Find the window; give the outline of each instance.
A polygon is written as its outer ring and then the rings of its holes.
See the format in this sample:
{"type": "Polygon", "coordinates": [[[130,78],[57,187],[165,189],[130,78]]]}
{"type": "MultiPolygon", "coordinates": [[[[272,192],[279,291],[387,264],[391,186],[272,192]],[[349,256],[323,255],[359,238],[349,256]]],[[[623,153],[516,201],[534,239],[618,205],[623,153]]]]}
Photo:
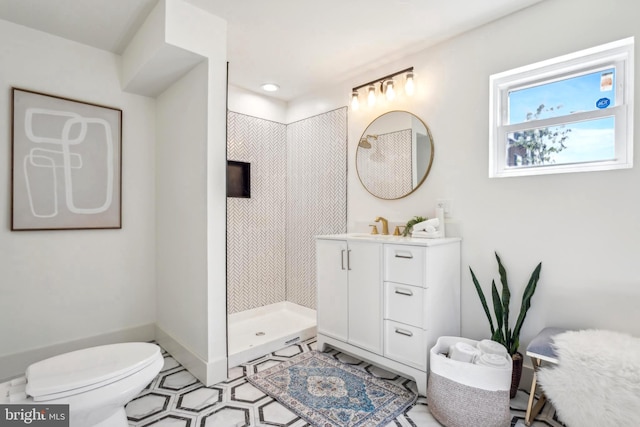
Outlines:
{"type": "Polygon", "coordinates": [[[527,66],[490,76],[490,142],[489,177],[501,177],[615,169],[632,167],[633,147],[633,37],[527,66]]]}

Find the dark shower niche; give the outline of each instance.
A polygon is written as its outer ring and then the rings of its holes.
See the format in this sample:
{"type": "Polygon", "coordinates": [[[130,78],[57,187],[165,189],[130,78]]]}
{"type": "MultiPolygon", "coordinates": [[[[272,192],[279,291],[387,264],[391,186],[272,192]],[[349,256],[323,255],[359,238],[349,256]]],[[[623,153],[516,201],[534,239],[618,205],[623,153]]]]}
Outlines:
{"type": "Polygon", "coordinates": [[[227,160],[227,197],[247,198],[251,198],[250,183],[250,163],[230,160],[227,160]]]}

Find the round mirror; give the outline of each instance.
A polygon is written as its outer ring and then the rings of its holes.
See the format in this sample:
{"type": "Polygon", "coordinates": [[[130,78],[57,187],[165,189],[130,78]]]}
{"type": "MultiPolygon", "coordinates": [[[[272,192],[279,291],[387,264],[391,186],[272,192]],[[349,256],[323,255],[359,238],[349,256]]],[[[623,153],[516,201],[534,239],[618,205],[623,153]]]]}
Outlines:
{"type": "Polygon", "coordinates": [[[418,188],[426,178],[431,168],[434,152],[433,142],[429,129],[421,119],[411,113],[403,111],[391,111],[380,116],[371,122],[362,135],[358,143],[356,154],[356,168],[360,181],[367,191],[378,198],[391,200],[401,198],[410,194],[418,188]]]}

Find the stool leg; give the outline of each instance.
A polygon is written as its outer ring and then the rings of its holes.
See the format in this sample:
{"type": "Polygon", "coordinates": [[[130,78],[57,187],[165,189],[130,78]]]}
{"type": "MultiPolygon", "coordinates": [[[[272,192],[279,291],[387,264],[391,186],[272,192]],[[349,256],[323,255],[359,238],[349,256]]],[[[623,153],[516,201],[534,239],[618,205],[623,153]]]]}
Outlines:
{"type": "Polygon", "coordinates": [[[525,418],[525,425],[530,426],[534,419],[538,414],[544,405],[546,397],[542,391],[540,397],[534,408],[533,403],[535,397],[535,393],[537,388],[537,372],[540,366],[541,366],[542,360],[537,358],[531,357],[532,364],[534,369],[533,376],[530,393],[525,418]]]}

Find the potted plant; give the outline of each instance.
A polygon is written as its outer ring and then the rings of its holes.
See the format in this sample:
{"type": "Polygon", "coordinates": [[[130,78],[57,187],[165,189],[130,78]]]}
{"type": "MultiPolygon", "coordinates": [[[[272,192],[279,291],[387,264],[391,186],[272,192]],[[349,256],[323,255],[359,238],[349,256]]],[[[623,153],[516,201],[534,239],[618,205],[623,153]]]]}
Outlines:
{"type": "Polygon", "coordinates": [[[490,325],[491,333],[491,339],[505,346],[513,361],[513,371],[510,398],[515,397],[520,380],[522,371],[523,355],[518,352],[520,332],[528,310],[531,305],[531,299],[536,289],[541,269],[541,262],[535,268],[523,293],[520,311],[514,327],[510,328],[509,309],[511,295],[507,279],[507,273],[497,253],[495,253],[503,292],[499,293],[494,280],[492,280],[492,300],[496,323],[494,324],[484,293],[473,271],[469,266],[472,279],[490,325]]]}

